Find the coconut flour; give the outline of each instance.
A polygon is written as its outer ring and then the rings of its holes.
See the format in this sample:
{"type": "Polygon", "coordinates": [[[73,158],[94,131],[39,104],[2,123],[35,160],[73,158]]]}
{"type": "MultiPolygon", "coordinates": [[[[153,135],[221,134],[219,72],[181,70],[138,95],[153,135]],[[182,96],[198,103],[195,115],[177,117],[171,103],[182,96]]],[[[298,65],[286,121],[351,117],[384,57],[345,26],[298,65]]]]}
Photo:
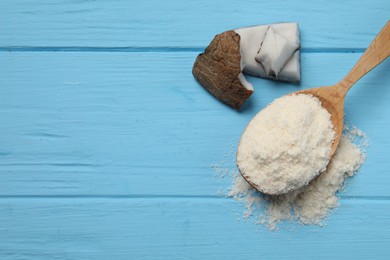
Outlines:
{"type": "Polygon", "coordinates": [[[325,170],[329,162],[331,153],[331,145],[335,135],[329,113],[321,104],[318,99],[310,95],[299,94],[297,95],[283,96],[273,102],[254,117],[245,130],[240,141],[237,152],[237,164],[244,177],[257,189],[268,194],[283,194],[304,186],[319,174],[325,170]]]}
{"type": "MultiPolygon", "coordinates": [[[[303,224],[309,224],[322,225],[330,210],[338,206],[338,197],[336,192],[342,189],[345,180],[355,174],[365,160],[365,155],[362,150],[367,145],[367,141],[365,136],[359,129],[354,128],[345,130],[335,154],[332,158],[326,170],[306,186],[298,190],[290,192],[286,194],[277,196],[265,195],[252,188],[244,178],[236,171],[231,172],[234,178],[233,185],[225,195],[243,203],[247,206],[244,214],[244,218],[255,217],[256,223],[266,225],[271,229],[275,229],[280,221],[286,220],[299,222],[303,224]]],[[[219,167],[214,169],[226,176],[226,170],[219,167]]]]}

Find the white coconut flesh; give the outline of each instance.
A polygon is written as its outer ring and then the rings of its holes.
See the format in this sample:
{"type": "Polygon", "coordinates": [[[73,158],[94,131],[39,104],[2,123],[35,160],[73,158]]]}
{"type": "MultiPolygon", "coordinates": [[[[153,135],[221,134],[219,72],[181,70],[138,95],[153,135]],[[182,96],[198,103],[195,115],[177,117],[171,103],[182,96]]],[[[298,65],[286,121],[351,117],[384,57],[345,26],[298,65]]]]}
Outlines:
{"type": "MultiPolygon", "coordinates": [[[[299,59],[300,55],[299,50],[300,43],[298,23],[278,23],[270,25],[262,25],[242,28],[234,30],[240,37],[240,47],[241,61],[240,63],[241,69],[244,73],[259,77],[270,78],[277,80],[296,82],[300,81],[300,64],[299,59]]],[[[248,82],[241,73],[239,77],[242,84],[249,90],[253,90],[252,84],[248,82]]]]}

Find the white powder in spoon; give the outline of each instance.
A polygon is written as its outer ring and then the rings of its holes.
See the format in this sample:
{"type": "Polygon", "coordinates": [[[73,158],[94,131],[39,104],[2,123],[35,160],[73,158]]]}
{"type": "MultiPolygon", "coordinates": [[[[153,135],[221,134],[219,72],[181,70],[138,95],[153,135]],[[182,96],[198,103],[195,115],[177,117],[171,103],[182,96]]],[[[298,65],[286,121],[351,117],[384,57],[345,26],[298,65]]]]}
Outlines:
{"type": "Polygon", "coordinates": [[[277,223],[283,220],[297,221],[303,224],[311,224],[322,225],[324,219],[329,213],[331,209],[338,206],[338,198],[336,192],[342,189],[345,179],[355,174],[365,160],[365,155],[362,151],[361,147],[355,144],[356,140],[360,141],[362,147],[367,146],[367,140],[364,134],[359,130],[355,128],[349,129],[347,128],[340,140],[339,145],[326,170],[306,186],[298,190],[290,192],[286,194],[277,196],[265,195],[252,188],[238,172],[234,172],[234,183],[228,194],[228,196],[236,200],[245,202],[247,210],[244,214],[244,219],[252,216],[256,217],[258,223],[267,225],[271,229],[277,228],[277,223]]]}
{"type": "Polygon", "coordinates": [[[243,134],[237,152],[237,164],[241,172],[248,181],[259,190],[268,194],[282,194],[297,189],[306,185],[321,172],[325,170],[330,158],[331,150],[331,145],[335,135],[329,113],[321,104],[318,99],[310,95],[298,94],[299,95],[284,96],[274,101],[268,106],[257,114],[248,125],[243,134]]]}

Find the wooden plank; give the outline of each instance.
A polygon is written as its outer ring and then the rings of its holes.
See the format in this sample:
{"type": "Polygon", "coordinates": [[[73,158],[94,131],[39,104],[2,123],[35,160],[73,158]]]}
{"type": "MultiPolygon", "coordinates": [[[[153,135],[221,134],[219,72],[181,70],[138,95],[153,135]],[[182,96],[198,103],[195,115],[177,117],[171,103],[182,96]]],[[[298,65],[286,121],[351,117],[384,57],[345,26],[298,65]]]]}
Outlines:
{"type": "Polygon", "coordinates": [[[196,200],[178,199],[63,199],[27,199],[23,200],[3,199],[0,202],[0,258],[5,260],[10,259],[193,259],[293,259],[387,259],[390,252],[388,245],[390,237],[390,220],[387,216],[390,209],[389,201],[343,200],[342,205],[330,218],[327,226],[323,228],[306,226],[286,225],[276,232],[271,232],[255,224],[237,221],[235,213],[245,210],[232,201],[223,199],[200,199],[196,200]]]}
{"type": "Polygon", "coordinates": [[[390,6],[387,0],[362,0],[357,4],[354,0],[338,1],[285,1],[281,0],[269,1],[239,1],[225,1],[221,0],[211,2],[207,0],[197,1],[186,0],[182,1],[169,0],[163,2],[156,0],[110,1],[73,1],[45,0],[41,1],[25,0],[18,1],[10,0],[1,0],[0,5],[0,46],[63,46],[120,47],[126,46],[137,47],[161,47],[186,48],[190,47],[202,48],[208,45],[215,34],[239,27],[284,21],[296,21],[300,24],[302,35],[302,43],[304,48],[366,48],[375,35],[389,18],[390,6]]]}
{"type": "MultiPolygon", "coordinates": [[[[114,195],[135,196],[153,195],[160,196],[215,196],[217,190],[228,186],[228,179],[220,183],[214,179],[210,165],[223,164],[234,168],[234,149],[246,124],[258,111],[275,98],[295,90],[321,85],[329,85],[341,78],[356,61],[361,54],[345,53],[306,53],[302,55],[303,78],[301,86],[259,79],[249,78],[257,90],[243,111],[236,112],[218,102],[198,85],[191,75],[191,68],[196,52],[171,53],[67,53],[37,52],[9,53],[2,52],[0,58],[0,196],[75,196],[79,195],[96,196],[114,195]]],[[[358,83],[348,96],[346,106],[346,119],[367,133],[371,144],[368,150],[368,159],[361,172],[349,186],[347,196],[365,196],[384,197],[389,196],[390,174],[388,167],[388,152],[390,148],[388,133],[390,114],[388,103],[390,90],[387,86],[390,76],[387,72],[390,64],[388,60],[358,83]]]]}

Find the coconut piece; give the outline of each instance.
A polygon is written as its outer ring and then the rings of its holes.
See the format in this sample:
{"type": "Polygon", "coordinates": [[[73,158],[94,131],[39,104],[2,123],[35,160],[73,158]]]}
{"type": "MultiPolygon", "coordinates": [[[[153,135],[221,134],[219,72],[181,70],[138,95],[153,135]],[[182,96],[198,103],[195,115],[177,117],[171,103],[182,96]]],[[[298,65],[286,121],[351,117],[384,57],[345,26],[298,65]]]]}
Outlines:
{"type": "Polygon", "coordinates": [[[258,53],[255,57],[255,60],[261,64],[268,76],[276,78],[281,70],[291,58],[294,53],[300,46],[294,42],[290,41],[280,34],[274,31],[272,24],[268,29],[262,44],[258,53]]]}
{"type": "Polygon", "coordinates": [[[240,108],[253,92],[253,88],[251,84],[247,82],[241,72],[240,61],[241,61],[240,48],[240,36],[233,31],[228,31],[217,35],[206,49],[204,53],[199,54],[194,64],[192,72],[196,80],[198,80],[200,84],[218,99],[230,106],[236,109],[240,108]]]}
{"type": "Polygon", "coordinates": [[[273,34],[280,38],[277,43],[281,46],[281,51],[272,54],[266,53],[272,50],[272,43],[265,43],[267,47],[262,50],[262,45],[266,37],[267,32],[271,26],[269,25],[262,25],[237,29],[233,31],[227,31],[221,34],[216,35],[210,44],[203,53],[199,54],[194,64],[192,72],[196,80],[219,100],[236,109],[241,108],[245,101],[250,97],[254,90],[252,84],[246,80],[243,74],[244,73],[259,77],[270,78],[277,80],[296,81],[300,81],[299,51],[295,51],[300,46],[299,32],[297,23],[280,23],[272,25],[273,34]],[[259,62],[254,59],[259,54],[258,58],[259,62]],[[267,57],[267,62],[261,57],[267,57]]]}
{"type": "Polygon", "coordinates": [[[240,28],[235,30],[241,37],[240,46],[241,46],[242,66],[243,73],[249,74],[257,77],[268,78],[276,80],[281,80],[291,82],[300,82],[300,65],[299,52],[296,51],[280,71],[277,77],[273,77],[268,74],[260,63],[255,60],[255,58],[261,48],[266,36],[268,29],[272,26],[273,31],[286,39],[291,43],[300,46],[299,28],[297,23],[275,23],[277,24],[267,25],[259,25],[257,26],[240,28]],[[283,71],[287,69],[287,74],[283,71]]]}

